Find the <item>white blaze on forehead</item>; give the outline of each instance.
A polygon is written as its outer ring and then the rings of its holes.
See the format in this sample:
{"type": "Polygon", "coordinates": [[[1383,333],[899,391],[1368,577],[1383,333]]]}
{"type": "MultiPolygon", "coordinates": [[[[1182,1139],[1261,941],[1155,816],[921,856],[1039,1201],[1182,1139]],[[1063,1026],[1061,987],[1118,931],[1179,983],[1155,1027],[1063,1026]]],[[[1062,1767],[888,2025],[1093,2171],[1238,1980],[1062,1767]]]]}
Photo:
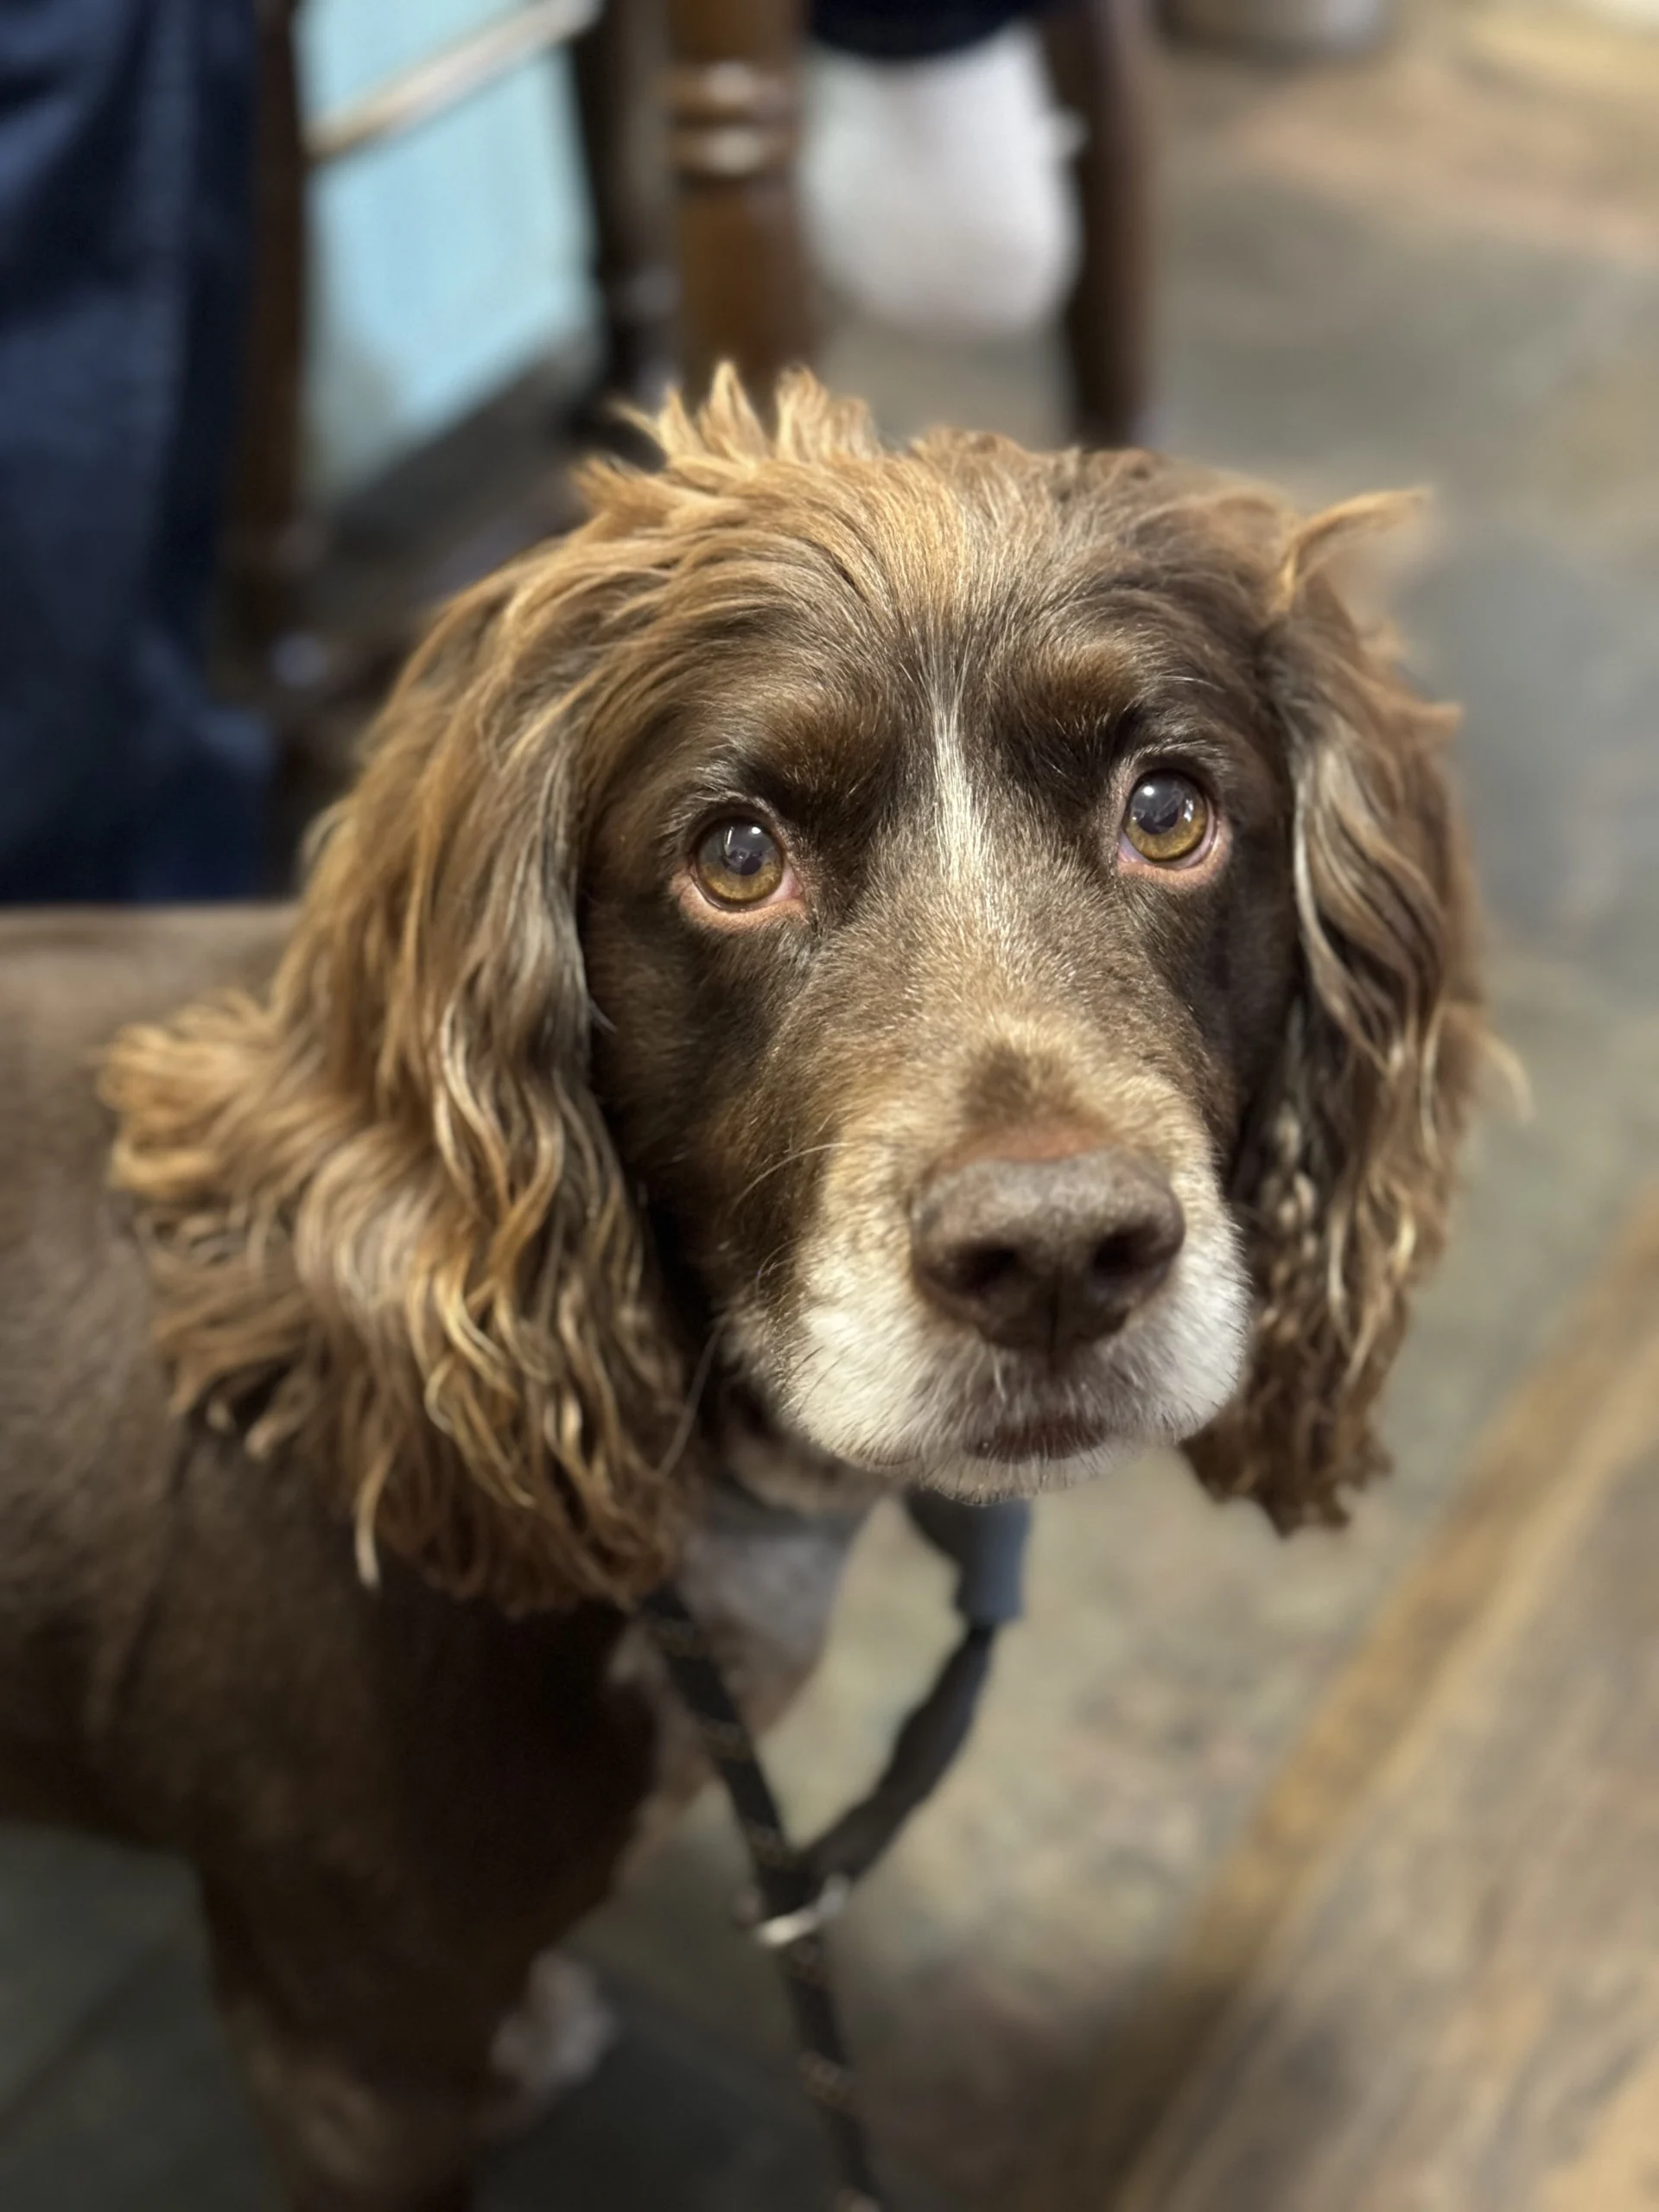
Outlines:
{"type": "Polygon", "coordinates": [[[939,699],[934,709],[934,772],[936,836],[942,873],[955,887],[983,894],[994,881],[986,828],[968,771],[957,705],[953,699],[939,699]]]}

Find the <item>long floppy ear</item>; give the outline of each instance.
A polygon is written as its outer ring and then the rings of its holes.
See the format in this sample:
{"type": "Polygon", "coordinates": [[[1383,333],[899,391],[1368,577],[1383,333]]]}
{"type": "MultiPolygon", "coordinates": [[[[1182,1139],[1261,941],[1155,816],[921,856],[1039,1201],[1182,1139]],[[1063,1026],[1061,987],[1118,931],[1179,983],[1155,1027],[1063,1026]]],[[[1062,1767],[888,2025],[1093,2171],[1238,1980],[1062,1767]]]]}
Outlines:
{"type": "Polygon", "coordinates": [[[588,1081],[588,1006],[575,910],[582,811],[596,775],[594,635],[626,624],[631,560],[613,518],[480,587],[442,619],[385,710],[362,781],[323,826],[295,932],[267,1001],[226,995],[121,1037],[108,1060],[104,1091],[121,1117],[113,1167],[151,1246],[161,1346],[175,1373],[176,1405],[242,1431],[257,1455],[291,1449],[356,1527],[359,1567],[372,1580],[379,1540],[457,1594],[484,1592],[509,1607],[633,1595],[664,1573],[676,1538],[677,1494],[664,1474],[683,1397],[677,1358],[649,1294],[641,1226],[588,1081]]]}
{"type": "Polygon", "coordinates": [[[1281,1529],[1344,1517],[1339,1492],[1387,1465],[1374,1429],[1374,1404],[1402,1337],[1412,1287],[1442,1245],[1455,1149],[1486,1039],[1474,973],[1471,886],[1442,753],[1455,717],[1418,699],[1393,667],[1385,642],[1363,638],[1322,568],[1328,556],[1354,532],[1394,518],[1402,502],[1366,499],[1331,511],[1294,531],[1273,586],[1261,658],[1264,684],[1283,737],[1294,798],[1293,858],[1303,976],[1274,1082],[1255,1107],[1233,1195],[1246,1229],[1258,1304],[1250,1367],[1239,1398],[1187,1451],[1202,1479],[1217,1493],[1253,1495],[1281,1529]]]}

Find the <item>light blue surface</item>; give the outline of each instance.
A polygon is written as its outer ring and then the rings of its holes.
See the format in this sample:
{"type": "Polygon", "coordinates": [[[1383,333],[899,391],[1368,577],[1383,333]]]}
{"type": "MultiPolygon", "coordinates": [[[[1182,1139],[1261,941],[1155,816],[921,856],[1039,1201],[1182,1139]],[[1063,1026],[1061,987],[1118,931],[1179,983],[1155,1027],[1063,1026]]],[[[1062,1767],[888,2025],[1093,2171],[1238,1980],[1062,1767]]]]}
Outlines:
{"type": "MultiPolygon", "coordinates": [[[[332,163],[312,180],[313,282],[308,469],[315,488],[326,497],[346,490],[464,413],[543,353],[576,338],[590,320],[588,225],[576,120],[564,55],[534,59],[439,118],[391,142],[332,163]]],[[[310,115],[330,111],[505,11],[499,0],[313,0],[299,14],[302,99],[310,115]]]]}

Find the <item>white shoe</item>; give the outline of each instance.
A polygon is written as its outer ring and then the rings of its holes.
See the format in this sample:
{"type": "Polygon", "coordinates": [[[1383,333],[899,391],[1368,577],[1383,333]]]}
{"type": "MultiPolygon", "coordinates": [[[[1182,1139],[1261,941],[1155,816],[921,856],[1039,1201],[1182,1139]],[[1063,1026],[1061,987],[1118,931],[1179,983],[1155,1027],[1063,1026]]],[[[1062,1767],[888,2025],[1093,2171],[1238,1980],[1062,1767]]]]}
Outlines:
{"type": "Polygon", "coordinates": [[[1055,312],[1075,275],[1079,248],[1077,214],[1064,165],[1070,149],[1066,119],[1055,107],[1034,33],[1016,22],[987,41],[956,53],[920,61],[877,62],[815,47],[807,65],[801,184],[808,239],[819,270],[834,289],[871,315],[910,331],[942,339],[979,340],[1027,332],[1055,312]]]}

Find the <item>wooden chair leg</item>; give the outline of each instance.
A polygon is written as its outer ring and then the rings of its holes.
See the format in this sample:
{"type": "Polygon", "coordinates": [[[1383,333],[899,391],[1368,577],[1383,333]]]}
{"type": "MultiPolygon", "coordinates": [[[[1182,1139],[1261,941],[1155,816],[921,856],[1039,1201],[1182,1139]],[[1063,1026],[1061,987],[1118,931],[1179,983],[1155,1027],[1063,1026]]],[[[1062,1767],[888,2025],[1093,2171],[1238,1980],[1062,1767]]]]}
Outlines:
{"type": "Polygon", "coordinates": [[[750,390],[763,401],[783,368],[808,359],[812,342],[809,276],[798,218],[793,171],[799,120],[796,66],[804,29],[804,0],[665,0],[671,66],[667,82],[671,163],[677,187],[682,362],[688,392],[699,394],[722,359],[734,362],[750,390]]]}
{"type": "Polygon", "coordinates": [[[664,120],[657,94],[666,55],[660,0],[607,0],[594,26],[570,48],[581,123],[595,245],[594,273],[602,303],[603,333],[600,392],[654,405],[674,371],[674,327],[678,292],[672,257],[673,221],[664,120]]]}
{"type": "Polygon", "coordinates": [[[1058,99],[1081,119],[1085,132],[1073,166],[1082,219],[1083,256],[1078,278],[1066,308],[1065,323],[1077,432],[1084,443],[1109,447],[1134,443],[1144,435],[1149,387],[1151,264],[1149,192],[1149,115],[1146,81],[1147,35],[1143,0],[1073,0],[1041,18],[1051,76],[1058,99]]]}

